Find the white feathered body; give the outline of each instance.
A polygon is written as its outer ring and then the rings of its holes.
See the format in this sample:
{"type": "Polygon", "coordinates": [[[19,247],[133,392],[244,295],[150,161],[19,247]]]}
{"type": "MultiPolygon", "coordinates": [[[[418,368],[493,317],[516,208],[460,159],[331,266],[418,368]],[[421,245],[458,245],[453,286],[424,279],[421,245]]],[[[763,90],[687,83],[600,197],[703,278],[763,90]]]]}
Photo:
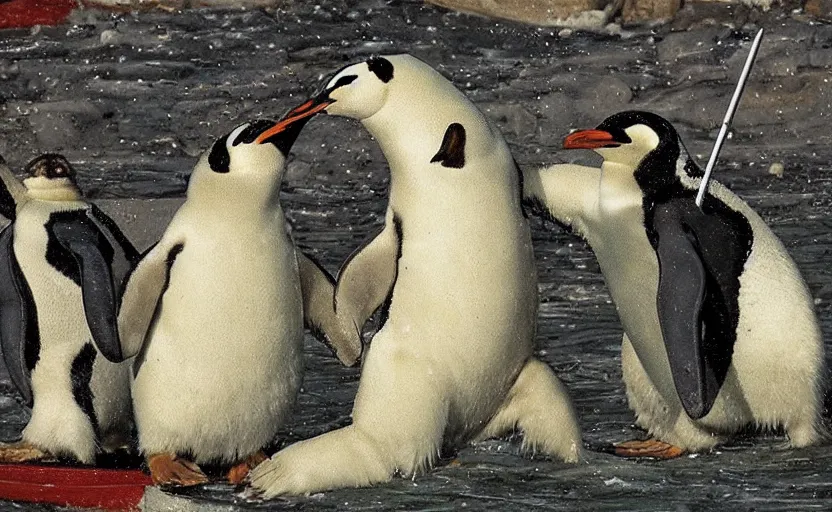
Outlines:
{"type": "Polygon", "coordinates": [[[147,454],[166,452],[192,455],[197,463],[216,462],[233,463],[267,446],[290,412],[302,378],[303,314],[295,248],[286,230],[283,213],[276,200],[270,202],[246,201],[245,194],[227,194],[225,205],[219,198],[206,202],[204,198],[188,199],[175,216],[157,247],[182,247],[170,266],[169,283],[157,306],[157,315],[137,360],[133,389],[141,449],[147,454]]]}

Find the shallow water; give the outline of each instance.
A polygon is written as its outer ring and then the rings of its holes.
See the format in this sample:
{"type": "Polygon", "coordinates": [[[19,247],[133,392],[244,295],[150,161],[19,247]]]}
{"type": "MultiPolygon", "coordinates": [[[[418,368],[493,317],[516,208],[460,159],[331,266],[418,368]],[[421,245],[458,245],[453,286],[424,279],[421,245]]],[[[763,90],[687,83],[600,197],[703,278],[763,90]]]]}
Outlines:
{"type": "MultiPolygon", "coordinates": [[[[321,77],[346,63],[377,53],[411,52],[436,66],[493,118],[504,132],[521,167],[560,161],[592,161],[583,152],[557,152],[568,129],[592,127],[613,112],[633,108],[650,109],[673,120],[694,155],[706,158],[757,23],[769,31],[716,176],[756,208],[789,248],[813,293],[826,339],[832,331],[831,225],[832,185],[831,26],[802,23],[774,15],[750,20],[730,9],[689,15],[698,20],[690,32],[641,29],[628,37],[581,33],[559,38],[557,29],[541,29],[454,14],[416,2],[342,1],[276,11],[191,11],[176,16],[160,13],[119,16],[80,14],[72,26],[0,33],[0,153],[17,169],[41,151],[63,151],[79,169],[82,185],[93,199],[181,197],[196,156],[212,139],[251,117],[278,116],[314,90],[321,77]],[[767,173],[772,162],[785,165],[782,178],[767,173]]],[[[198,503],[298,510],[458,510],[712,510],[827,510],[832,493],[832,446],[800,450],[781,450],[782,436],[740,438],[713,453],[664,462],[622,460],[590,449],[587,462],[575,466],[521,456],[513,440],[490,441],[468,448],[426,475],[362,490],[345,490],[263,504],[243,498],[223,484],[177,493],[198,503]]],[[[626,406],[620,371],[620,326],[596,262],[585,243],[533,217],[532,222],[540,284],[539,354],[568,386],[580,415],[586,443],[591,449],[640,435],[626,406]]],[[[298,242],[334,272],[353,249],[381,226],[389,177],[376,143],[354,122],[320,116],[309,125],[293,150],[282,199],[298,242]]],[[[348,423],[359,370],[342,368],[319,343],[307,336],[308,370],[293,421],[282,430],[281,443],[307,438],[348,423]]],[[[7,381],[0,381],[0,438],[15,439],[26,420],[7,381]]]]}

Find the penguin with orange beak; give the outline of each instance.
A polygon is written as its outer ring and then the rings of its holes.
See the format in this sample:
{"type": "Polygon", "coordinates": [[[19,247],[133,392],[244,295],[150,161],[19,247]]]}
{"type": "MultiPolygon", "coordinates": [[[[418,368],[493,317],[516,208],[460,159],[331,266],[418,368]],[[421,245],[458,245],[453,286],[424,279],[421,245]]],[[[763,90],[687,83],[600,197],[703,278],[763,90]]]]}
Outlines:
{"type": "Polygon", "coordinates": [[[261,451],[273,441],[279,427],[288,419],[303,376],[303,325],[322,335],[344,365],[355,364],[361,352],[361,339],[354,331],[341,331],[334,315],[334,282],[328,274],[294,246],[279,199],[286,157],[303,123],[273,132],[274,121],[258,120],[243,124],[218,139],[200,158],[190,177],[186,198],[158,243],[143,256],[127,280],[118,319],[119,335],[125,357],[135,356],[132,387],[139,446],[146,457],[154,483],[187,486],[208,481],[199,465],[210,464],[229,466],[228,481],[240,483],[250,469],[266,457],[261,451]]]}
{"type": "Polygon", "coordinates": [[[690,156],[673,126],[659,115],[631,110],[607,118],[596,129],[574,132],[563,141],[566,149],[592,149],[605,159],[600,169],[566,164],[525,173],[525,199],[537,211],[567,225],[588,241],[596,255],[623,325],[622,366],[628,400],[640,426],[648,431],[652,439],[618,444],[615,452],[628,456],[671,457],[710,449],[747,425],[763,429],[784,428],[792,447],[807,446],[821,439],[821,383],[824,372],[823,346],[812,298],[795,264],[776,235],[746,203],[719,183],[711,182],[701,209],[694,202],[703,173],[690,156]]]}
{"type": "Polygon", "coordinates": [[[507,145],[496,127],[450,82],[425,63],[407,54],[371,58],[338,71],[317,95],[288,114],[281,129],[286,129],[320,111],[356,119],[376,138],[388,161],[391,175],[388,207],[383,229],[376,237],[355,251],[338,273],[335,295],[336,314],[346,327],[358,330],[376,309],[383,308],[384,320],[366,352],[350,425],[286,447],[251,472],[251,484],[266,497],[312,493],[335,488],[365,486],[391,479],[395,475],[413,476],[431,467],[442,448],[456,449],[471,441],[501,435],[516,428],[523,432],[524,448],[570,462],[578,461],[582,450],[579,425],[567,391],[550,368],[533,355],[538,302],[537,277],[529,226],[521,206],[521,178],[507,145]]]}

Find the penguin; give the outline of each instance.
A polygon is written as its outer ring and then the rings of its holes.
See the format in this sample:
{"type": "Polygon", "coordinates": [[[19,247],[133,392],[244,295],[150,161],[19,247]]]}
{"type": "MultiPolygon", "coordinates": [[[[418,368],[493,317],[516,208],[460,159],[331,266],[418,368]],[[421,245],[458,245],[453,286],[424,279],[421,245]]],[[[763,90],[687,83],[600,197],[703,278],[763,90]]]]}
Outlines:
{"type": "Polygon", "coordinates": [[[582,436],[568,392],[548,366],[532,355],[538,307],[537,278],[529,226],[521,206],[520,175],[503,137],[471,101],[429,65],[408,54],[370,58],[336,72],[317,95],[290,112],[274,130],[288,130],[320,111],[359,120],[378,142],[390,165],[391,181],[384,226],[380,233],[354,252],[338,273],[335,293],[336,315],[347,326],[358,330],[375,310],[381,308],[383,323],[368,345],[352,414],[353,424],[286,447],[252,471],[250,484],[265,497],[305,494],[336,488],[365,486],[390,480],[396,473],[410,477],[431,468],[442,449],[455,450],[471,441],[502,435],[516,427],[524,433],[524,448],[572,463],[579,460],[582,436]]]}
{"type": "Polygon", "coordinates": [[[6,166],[0,163],[0,213],[12,221],[0,234],[0,345],[11,378],[32,414],[19,442],[0,447],[0,460],[8,463],[64,456],[91,465],[102,450],[112,451],[128,444],[132,426],[129,381],[129,363],[123,360],[117,333],[116,310],[121,281],[139,254],[114,222],[96,206],[84,200],[77,185],[75,170],[62,155],[45,154],[32,160],[25,169],[28,175],[21,184],[6,166]]]}
{"type": "Polygon", "coordinates": [[[297,250],[288,232],[279,194],[286,156],[303,124],[270,137],[258,137],[276,122],[262,119],[242,124],[219,139],[202,155],[191,174],[185,200],[159,241],[145,254],[127,279],[118,320],[119,336],[126,355],[135,357],[132,386],[139,447],[146,458],[154,483],[188,486],[208,481],[199,465],[231,466],[227,479],[238,484],[252,467],[265,458],[262,449],[270,444],[289,415],[302,379],[304,363],[302,351],[304,323],[324,337],[344,364],[353,365],[361,354],[361,338],[348,332],[341,338],[334,314],[334,279],[317,263],[297,250]]]}
{"type": "Polygon", "coordinates": [[[637,417],[636,424],[647,431],[651,439],[621,443],[614,448],[619,455],[671,458],[686,452],[708,451],[746,426],[762,430],[783,427],[793,448],[811,445],[825,436],[820,420],[824,358],[822,339],[810,294],[796,266],[779,239],[749,205],[718,182],[711,181],[701,209],[694,203],[703,173],[691,157],[673,126],[665,119],[649,112],[627,111],[610,116],[595,129],[575,132],[565,138],[565,149],[592,149],[604,158],[601,169],[565,164],[525,173],[524,197],[531,207],[571,228],[588,241],[598,260],[623,326],[622,369],[629,405],[637,417]]]}

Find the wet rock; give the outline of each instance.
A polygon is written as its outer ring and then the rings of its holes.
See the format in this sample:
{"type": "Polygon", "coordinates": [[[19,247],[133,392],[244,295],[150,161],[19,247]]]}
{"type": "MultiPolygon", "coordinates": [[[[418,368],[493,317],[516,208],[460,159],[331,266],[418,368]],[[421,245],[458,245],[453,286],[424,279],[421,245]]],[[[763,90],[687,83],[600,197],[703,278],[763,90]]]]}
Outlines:
{"type": "Polygon", "coordinates": [[[821,68],[828,68],[832,67],[832,48],[819,48],[808,51],[808,65],[812,67],[821,68]]]}
{"type": "Polygon", "coordinates": [[[632,92],[628,85],[620,79],[614,76],[605,76],[596,80],[593,85],[582,94],[579,101],[577,102],[578,110],[590,118],[597,119],[602,119],[612,114],[621,110],[625,110],[627,105],[631,100],[633,96],[632,92]]]}
{"type": "Polygon", "coordinates": [[[0,59],[0,80],[10,80],[16,78],[20,71],[19,68],[19,64],[16,62],[3,59],[0,59]]]}
{"type": "Polygon", "coordinates": [[[500,128],[505,132],[521,137],[529,136],[535,132],[537,127],[537,118],[530,112],[520,104],[510,103],[506,104],[488,104],[480,105],[488,117],[495,121],[500,128]]]}
{"type": "Polygon", "coordinates": [[[308,162],[296,159],[292,159],[294,160],[287,162],[284,177],[284,182],[290,185],[301,183],[309,179],[313,172],[313,166],[308,162]]]}
{"type": "MultiPolygon", "coordinates": [[[[754,64],[754,74],[762,74],[770,76],[782,77],[795,75],[799,68],[809,64],[808,50],[809,44],[808,37],[804,37],[799,40],[785,40],[778,38],[764,38],[757,58],[754,64]]],[[[726,62],[730,74],[738,77],[747,58],[751,42],[743,42],[740,48],[736,50],[726,62]]]]}
{"type": "Polygon", "coordinates": [[[75,146],[81,141],[81,132],[76,128],[70,115],[60,113],[40,112],[29,115],[28,120],[29,124],[37,139],[38,145],[41,151],[56,151],[75,146]]]}
{"type": "Polygon", "coordinates": [[[533,2],[528,2],[524,0],[428,0],[429,2],[443,7],[460,11],[513,20],[539,25],[563,25],[570,16],[576,15],[584,11],[596,10],[601,6],[598,0],[537,0],[533,2]]]}
{"type": "Polygon", "coordinates": [[[681,0],[624,0],[622,12],[622,18],[625,23],[636,23],[649,21],[658,22],[671,20],[679,10],[681,5],[681,0]]]}
{"type": "Polygon", "coordinates": [[[717,37],[722,31],[721,27],[709,27],[709,28],[688,32],[676,32],[668,34],[656,45],[659,62],[699,62],[703,61],[710,62],[716,59],[713,55],[717,37]]]}

